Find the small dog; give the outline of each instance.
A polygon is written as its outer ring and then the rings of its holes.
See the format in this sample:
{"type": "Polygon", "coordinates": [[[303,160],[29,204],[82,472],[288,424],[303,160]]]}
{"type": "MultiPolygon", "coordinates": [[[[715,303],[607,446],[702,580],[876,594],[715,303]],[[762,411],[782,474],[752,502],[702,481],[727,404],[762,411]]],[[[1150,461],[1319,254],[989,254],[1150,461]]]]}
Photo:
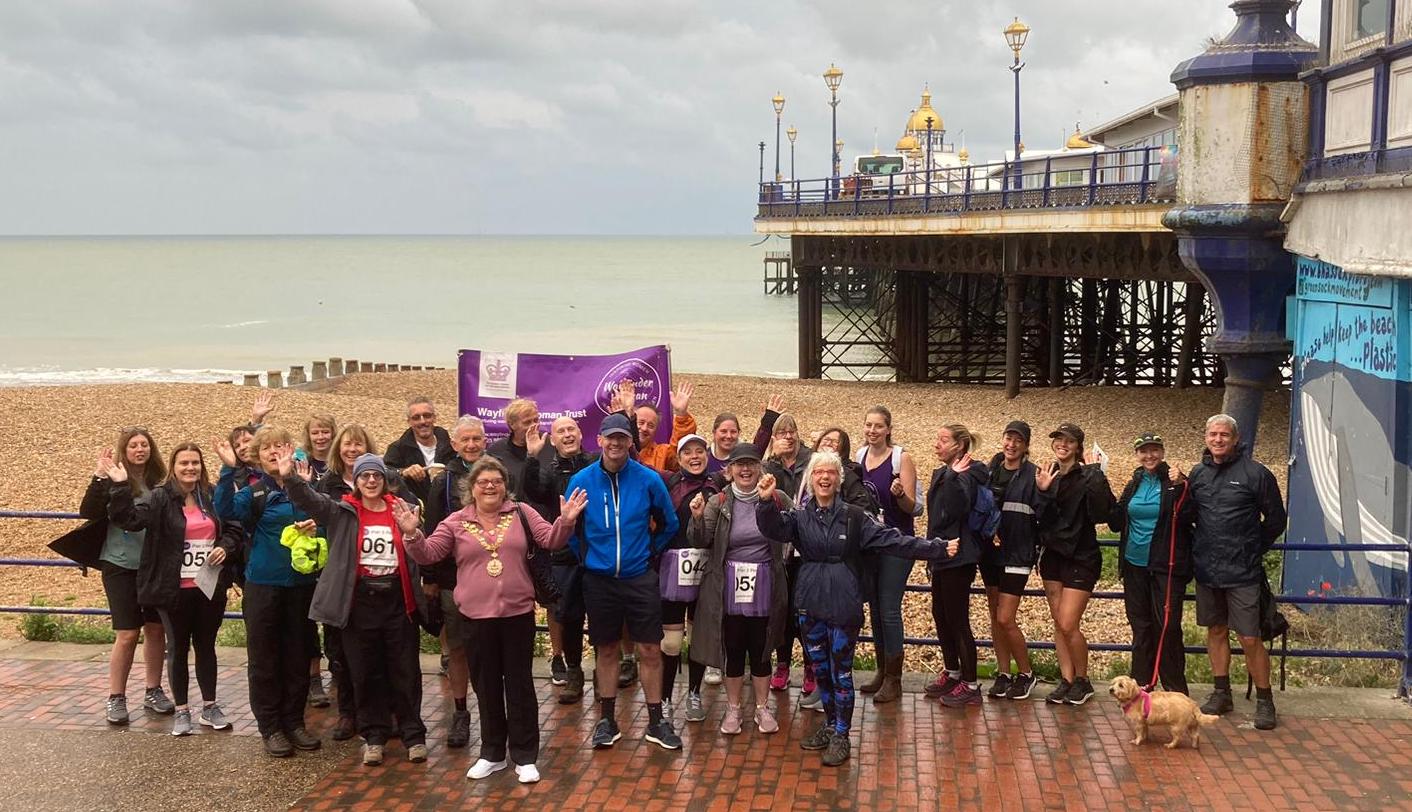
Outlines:
{"type": "Polygon", "coordinates": [[[1145,692],[1132,677],[1120,676],[1111,683],[1109,692],[1121,704],[1125,718],[1136,735],[1131,744],[1140,745],[1147,739],[1149,725],[1167,725],[1172,740],[1165,746],[1169,749],[1176,748],[1185,734],[1189,733],[1192,747],[1199,750],[1200,728],[1218,721],[1219,717],[1202,713],[1193,699],[1181,693],[1162,691],[1145,692]]]}

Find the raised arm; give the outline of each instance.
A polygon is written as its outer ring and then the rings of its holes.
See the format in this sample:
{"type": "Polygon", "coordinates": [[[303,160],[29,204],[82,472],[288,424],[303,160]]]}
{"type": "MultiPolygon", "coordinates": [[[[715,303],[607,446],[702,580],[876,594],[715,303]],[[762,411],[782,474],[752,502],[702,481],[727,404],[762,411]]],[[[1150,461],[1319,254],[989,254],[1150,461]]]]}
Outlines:
{"type": "Polygon", "coordinates": [[[248,521],[251,513],[252,497],[249,486],[237,488],[235,481],[237,469],[228,465],[223,465],[219,475],[213,498],[215,508],[218,516],[224,520],[242,522],[248,521]]]}
{"type": "Polygon", "coordinates": [[[543,518],[532,506],[522,503],[518,506],[526,519],[536,544],[541,548],[553,550],[565,547],[569,538],[573,535],[577,520],[587,502],[587,494],[582,490],[575,490],[569,497],[560,497],[560,515],[552,525],[543,518]]]}
{"type": "Polygon", "coordinates": [[[394,502],[392,508],[395,519],[403,531],[404,545],[408,555],[420,565],[431,565],[439,562],[451,555],[455,547],[455,523],[443,520],[429,535],[425,535],[421,529],[420,512],[400,500],[394,502]]]}
{"type": "Polygon", "coordinates": [[[859,543],[860,548],[866,551],[882,553],[897,557],[921,560],[943,561],[954,555],[959,547],[959,541],[955,539],[944,541],[907,536],[895,528],[885,526],[870,520],[858,522],[860,535],[859,543]]]}
{"type": "Polygon", "coordinates": [[[300,476],[291,476],[285,479],[285,490],[292,504],[317,522],[320,527],[328,527],[338,503],[315,490],[300,476]]]}

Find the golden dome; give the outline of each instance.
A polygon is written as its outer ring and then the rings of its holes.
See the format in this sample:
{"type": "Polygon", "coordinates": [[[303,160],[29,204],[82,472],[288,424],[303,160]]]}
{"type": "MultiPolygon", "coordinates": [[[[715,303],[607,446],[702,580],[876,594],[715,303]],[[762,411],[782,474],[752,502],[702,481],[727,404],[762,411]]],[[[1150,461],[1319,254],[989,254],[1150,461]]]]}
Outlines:
{"type": "Polygon", "coordinates": [[[964,163],[969,161],[969,151],[963,147],[958,153],[958,157],[960,161],[964,163]]]}
{"type": "Polygon", "coordinates": [[[919,148],[919,144],[918,140],[914,135],[908,134],[904,134],[898,141],[895,148],[900,152],[907,152],[919,148]]]}
{"type": "Polygon", "coordinates": [[[1088,149],[1095,146],[1093,143],[1085,139],[1082,135],[1077,124],[1074,133],[1067,139],[1065,148],[1071,150],[1088,149]]]}
{"type": "Polygon", "coordinates": [[[945,129],[944,123],[938,112],[933,108],[931,103],[932,95],[928,89],[924,89],[921,96],[921,105],[911,114],[905,130],[909,132],[925,132],[928,128],[926,119],[931,118],[931,129],[938,132],[945,129]]]}

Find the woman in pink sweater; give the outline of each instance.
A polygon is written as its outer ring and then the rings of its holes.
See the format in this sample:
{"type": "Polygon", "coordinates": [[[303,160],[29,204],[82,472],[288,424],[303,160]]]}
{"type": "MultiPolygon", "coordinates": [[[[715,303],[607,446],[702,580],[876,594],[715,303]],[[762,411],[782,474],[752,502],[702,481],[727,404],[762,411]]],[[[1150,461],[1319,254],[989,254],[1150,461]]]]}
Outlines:
{"type": "Polygon", "coordinates": [[[534,586],[526,561],[529,536],[543,549],[564,548],[588,499],[583,490],[576,491],[568,498],[560,497],[560,518],[551,525],[530,506],[508,499],[506,466],[488,455],[476,462],[463,480],[462,509],[447,516],[428,537],[415,528],[405,534],[406,550],[419,564],[429,565],[453,555],[457,573],[454,599],[464,621],[465,651],[477,653],[471,661],[471,673],[480,715],[481,755],[466,777],[479,780],[507,767],[507,748],[520,783],[535,783],[540,777],[536,766],[539,744],[538,709],[532,673],[535,611],[534,586]]]}

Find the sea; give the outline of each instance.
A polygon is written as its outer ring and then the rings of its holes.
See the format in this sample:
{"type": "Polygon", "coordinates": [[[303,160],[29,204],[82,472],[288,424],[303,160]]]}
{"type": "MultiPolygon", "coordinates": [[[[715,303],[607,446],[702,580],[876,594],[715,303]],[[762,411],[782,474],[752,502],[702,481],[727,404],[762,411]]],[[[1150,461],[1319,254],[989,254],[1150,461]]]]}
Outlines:
{"type": "Polygon", "coordinates": [[[718,237],[384,236],[0,238],[0,280],[6,304],[0,314],[0,386],[152,381],[194,382],[237,381],[244,375],[335,356],[369,361],[455,368],[459,348],[558,354],[609,354],[666,343],[676,371],[793,377],[798,367],[795,298],[763,294],[763,252],[785,248],[748,235],[718,237]]]}

